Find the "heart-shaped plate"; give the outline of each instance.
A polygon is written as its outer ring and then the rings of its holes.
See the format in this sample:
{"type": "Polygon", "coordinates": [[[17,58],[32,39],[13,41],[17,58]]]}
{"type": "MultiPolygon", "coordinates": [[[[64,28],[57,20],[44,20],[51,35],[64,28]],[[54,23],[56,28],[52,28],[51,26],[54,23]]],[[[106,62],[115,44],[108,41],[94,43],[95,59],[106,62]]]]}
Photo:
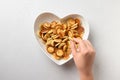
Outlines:
{"type": "Polygon", "coordinates": [[[82,21],[82,26],[84,29],[83,39],[86,40],[88,38],[89,34],[89,25],[86,21],[81,15],[75,14],[71,14],[63,18],[60,18],[53,14],[53,13],[45,12],[47,13],[43,13],[38,16],[35,21],[34,26],[34,30],[35,36],[37,40],[38,41],[41,48],[44,53],[54,62],[59,65],[61,65],[67,62],[73,58],[72,54],[70,54],[70,57],[66,60],[60,59],[62,60],[57,60],[52,57],[51,54],[48,53],[46,49],[46,47],[42,40],[43,39],[41,39],[36,35],[38,34],[36,34],[39,29],[40,24],[45,22],[49,22],[56,21],[63,22],[69,18],[76,18],[80,19],[81,23],[82,21]]]}

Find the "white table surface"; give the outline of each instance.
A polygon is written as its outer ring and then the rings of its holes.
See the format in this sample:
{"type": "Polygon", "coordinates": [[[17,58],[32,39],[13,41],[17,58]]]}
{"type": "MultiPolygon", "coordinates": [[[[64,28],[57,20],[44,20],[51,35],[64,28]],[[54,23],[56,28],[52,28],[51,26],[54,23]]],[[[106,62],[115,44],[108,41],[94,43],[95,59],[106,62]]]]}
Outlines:
{"type": "Polygon", "coordinates": [[[120,0],[0,0],[0,80],[79,80],[79,76],[73,60],[69,61],[67,64],[60,66],[57,65],[50,60],[47,56],[43,54],[37,41],[35,38],[33,30],[34,23],[35,19],[40,13],[47,12],[52,12],[61,17],[63,17],[69,14],[73,13],[77,13],[83,15],[88,21],[90,25],[90,34],[89,39],[92,43],[94,46],[96,50],[96,57],[94,67],[94,72],[95,80],[120,80],[120,35],[119,37],[120,31],[120,0]]]}

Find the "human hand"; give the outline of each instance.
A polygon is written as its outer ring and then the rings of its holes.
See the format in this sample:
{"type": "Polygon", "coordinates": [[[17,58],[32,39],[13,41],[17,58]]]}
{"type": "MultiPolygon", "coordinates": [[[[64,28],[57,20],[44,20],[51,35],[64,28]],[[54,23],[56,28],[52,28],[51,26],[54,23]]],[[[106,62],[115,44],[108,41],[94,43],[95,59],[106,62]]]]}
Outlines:
{"type": "Polygon", "coordinates": [[[71,41],[71,48],[73,56],[74,61],[79,72],[81,76],[81,80],[93,80],[92,69],[92,65],[94,61],[95,53],[95,51],[91,43],[87,40],[82,40],[75,38],[71,41]],[[77,49],[75,45],[76,45],[77,42],[78,46],[77,49]]]}

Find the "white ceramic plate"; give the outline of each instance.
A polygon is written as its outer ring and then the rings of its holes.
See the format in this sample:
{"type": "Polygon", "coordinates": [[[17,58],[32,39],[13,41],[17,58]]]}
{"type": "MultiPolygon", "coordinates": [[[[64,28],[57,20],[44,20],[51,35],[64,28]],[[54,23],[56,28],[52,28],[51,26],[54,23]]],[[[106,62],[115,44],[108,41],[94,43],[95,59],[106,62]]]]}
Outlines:
{"type": "Polygon", "coordinates": [[[85,19],[80,15],[76,14],[71,14],[63,18],[60,18],[52,13],[46,12],[47,13],[43,13],[38,16],[35,21],[34,26],[34,31],[37,41],[38,41],[41,48],[44,53],[54,62],[59,65],[61,65],[67,62],[73,58],[72,53],[69,58],[70,59],[64,60],[57,60],[52,57],[46,50],[46,47],[42,40],[42,39],[39,38],[36,33],[37,33],[38,29],[39,29],[39,25],[44,22],[60,21],[61,21],[61,22],[69,18],[77,18],[81,20],[82,21],[82,25],[84,28],[85,32],[83,36],[83,39],[87,39],[89,35],[89,26],[85,19]]]}

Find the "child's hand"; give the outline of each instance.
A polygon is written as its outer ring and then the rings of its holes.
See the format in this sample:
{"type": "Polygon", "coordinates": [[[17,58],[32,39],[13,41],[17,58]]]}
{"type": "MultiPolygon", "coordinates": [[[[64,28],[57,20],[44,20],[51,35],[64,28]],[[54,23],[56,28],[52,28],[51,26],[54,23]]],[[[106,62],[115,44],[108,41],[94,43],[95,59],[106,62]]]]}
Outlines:
{"type": "Polygon", "coordinates": [[[92,65],[94,61],[95,53],[94,49],[91,44],[88,40],[82,40],[75,38],[71,41],[71,48],[74,60],[75,63],[77,68],[78,68],[78,70],[81,76],[81,80],[93,80],[92,71],[92,65]],[[77,49],[75,45],[77,43],[78,45],[77,49]]]}

